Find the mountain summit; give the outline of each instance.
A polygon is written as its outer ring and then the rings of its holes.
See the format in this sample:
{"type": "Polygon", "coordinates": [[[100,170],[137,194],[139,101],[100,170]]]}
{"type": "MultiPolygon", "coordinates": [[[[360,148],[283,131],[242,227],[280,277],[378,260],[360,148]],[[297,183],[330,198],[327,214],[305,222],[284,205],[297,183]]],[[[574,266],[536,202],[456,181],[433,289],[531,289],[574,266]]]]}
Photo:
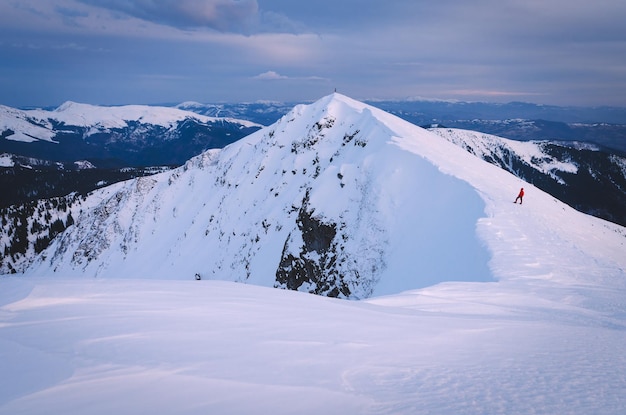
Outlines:
{"type": "Polygon", "coordinates": [[[220,279],[303,291],[329,296],[356,299],[428,286],[443,281],[515,280],[519,277],[580,283],[596,278],[623,285],[625,233],[622,227],[577,212],[560,201],[432,133],[368,105],[335,93],[309,105],[299,105],[275,123],[220,150],[209,150],[175,170],[110,186],[92,193],[74,215],[75,223],[38,256],[25,274],[125,278],[220,279]],[[511,203],[522,186],[527,195],[522,206],[511,203]]]}

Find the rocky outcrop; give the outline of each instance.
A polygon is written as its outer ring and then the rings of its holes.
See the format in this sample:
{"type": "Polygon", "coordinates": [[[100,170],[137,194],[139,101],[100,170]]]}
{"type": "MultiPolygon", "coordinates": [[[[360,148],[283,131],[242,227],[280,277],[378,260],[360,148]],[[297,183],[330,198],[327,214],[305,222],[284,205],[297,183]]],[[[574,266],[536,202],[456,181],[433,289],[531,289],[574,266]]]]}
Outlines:
{"type": "Polygon", "coordinates": [[[291,233],[286,241],[276,275],[276,287],[294,290],[307,291],[311,293],[333,297],[342,297],[349,298],[351,294],[350,288],[344,281],[344,276],[341,271],[338,250],[338,225],[332,221],[325,221],[320,217],[315,215],[315,210],[309,207],[309,193],[307,192],[296,221],[298,229],[291,233]]]}

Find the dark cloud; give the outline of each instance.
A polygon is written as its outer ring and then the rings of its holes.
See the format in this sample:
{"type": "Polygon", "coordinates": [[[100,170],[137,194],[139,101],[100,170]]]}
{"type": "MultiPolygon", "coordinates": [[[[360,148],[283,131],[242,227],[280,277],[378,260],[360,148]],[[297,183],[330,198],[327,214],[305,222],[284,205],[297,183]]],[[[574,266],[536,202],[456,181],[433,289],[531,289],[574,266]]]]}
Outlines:
{"type": "Polygon", "coordinates": [[[74,8],[70,8],[58,6],[59,7],[55,7],[56,12],[60,14],[59,15],[70,18],[82,17],[86,17],[89,15],[87,11],[78,10],[74,8]]]}
{"type": "Polygon", "coordinates": [[[256,24],[258,16],[258,5],[256,0],[135,0],[131,1],[125,0],[78,0],[83,3],[88,4],[144,20],[187,29],[191,28],[206,27],[221,31],[228,31],[245,32],[251,30],[256,24]]]}
{"type": "MultiPolygon", "coordinates": [[[[329,30],[333,32],[351,31],[357,28],[364,31],[391,23],[401,24],[410,19],[416,26],[426,17],[433,14],[433,7],[429,2],[410,0],[379,1],[345,0],[295,1],[291,0],[259,0],[260,9],[264,11],[270,11],[284,15],[295,21],[303,22],[310,31],[325,32],[329,30]]],[[[436,4],[440,5],[446,3],[446,0],[439,0],[436,4]]]]}

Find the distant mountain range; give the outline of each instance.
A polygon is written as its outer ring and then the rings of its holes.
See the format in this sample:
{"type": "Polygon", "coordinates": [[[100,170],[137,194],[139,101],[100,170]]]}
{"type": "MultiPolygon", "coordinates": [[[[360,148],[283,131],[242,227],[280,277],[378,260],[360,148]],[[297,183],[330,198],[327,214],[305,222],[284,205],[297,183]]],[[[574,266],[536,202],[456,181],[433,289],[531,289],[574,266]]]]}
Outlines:
{"type": "Polygon", "coordinates": [[[0,207],[43,198],[63,196],[75,191],[85,194],[98,187],[135,177],[147,175],[163,169],[154,166],[178,167],[192,157],[208,149],[222,147],[259,129],[260,125],[242,120],[209,117],[173,108],[141,106],[102,107],[68,102],[54,110],[20,110],[0,105],[0,207]]]}
{"type": "MultiPolygon", "coordinates": [[[[459,102],[416,100],[404,100],[402,101],[364,101],[369,104],[375,106],[417,125],[428,127],[434,124],[446,127],[472,130],[517,140],[527,141],[532,140],[570,141],[591,142],[626,154],[626,108],[606,107],[563,107],[514,102],[505,104],[470,102],[459,102]]],[[[298,103],[264,102],[225,104],[206,104],[187,102],[176,107],[212,117],[223,116],[248,120],[265,125],[272,124],[298,103]]]]}
{"type": "Polygon", "coordinates": [[[8,153],[40,159],[61,162],[74,162],[78,160],[88,160],[96,167],[102,168],[119,167],[141,167],[159,165],[180,165],[190,158],[210,148],[220,148],[260,128],[258,124],[242,120],[209,117],[173,108],[134,105],[114,107],[103,107],[67,102],[53,111],[39,110],[24,111],[0,106],[0,153],[8,153]]]}

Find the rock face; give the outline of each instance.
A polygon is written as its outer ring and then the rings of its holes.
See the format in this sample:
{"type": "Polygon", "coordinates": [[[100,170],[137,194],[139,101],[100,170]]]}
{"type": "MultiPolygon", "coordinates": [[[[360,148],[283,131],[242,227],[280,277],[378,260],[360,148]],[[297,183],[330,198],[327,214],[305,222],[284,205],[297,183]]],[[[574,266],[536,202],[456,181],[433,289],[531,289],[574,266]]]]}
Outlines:
{"type": "MultiPolygon", "coordinates": [[[[309,196],[308,192],[296,218],[297,229],[290,234],[285,244],[276,276],[276,287],[303,291],[337,298],[341,294],[345,297],[351,297],[351,292],[338,260],[340,248],[337,239],[337,224],[330,221],[324,223],[322,217],[315,217],[315,211],[308,206],[309,196]]],[[[358,272],[355,278],[358,279],[358,272]]]]}

